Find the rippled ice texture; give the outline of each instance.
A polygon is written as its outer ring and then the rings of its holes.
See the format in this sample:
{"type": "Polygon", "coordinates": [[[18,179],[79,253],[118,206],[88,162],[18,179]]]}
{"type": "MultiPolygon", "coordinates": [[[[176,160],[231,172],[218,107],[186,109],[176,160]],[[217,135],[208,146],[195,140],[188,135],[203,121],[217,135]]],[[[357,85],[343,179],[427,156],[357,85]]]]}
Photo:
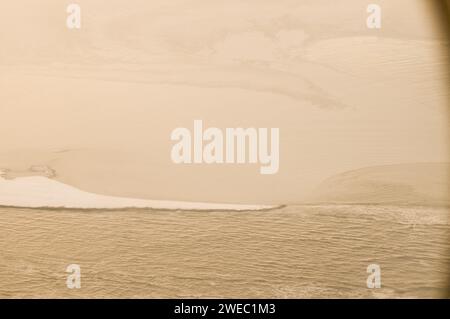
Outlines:
{"type": "Polygon", "coordinates": [[[449,240],[450,233],[448,208],[437,208],[363,205],[291,206],[276,210],[263,212],[181,212],[137,210],[115,211],[43,210],[0,208],[0,297],[258,297],[291,298],[316,297],[445,297],[447,292],[450,245],[449,240]],[[66,286],[66,267],[73,263],[81,265],[82,289],[70,291],[66,286]],[[381,266],[382,289],[368,289],[366,267],[373,262],[381,266]]]}

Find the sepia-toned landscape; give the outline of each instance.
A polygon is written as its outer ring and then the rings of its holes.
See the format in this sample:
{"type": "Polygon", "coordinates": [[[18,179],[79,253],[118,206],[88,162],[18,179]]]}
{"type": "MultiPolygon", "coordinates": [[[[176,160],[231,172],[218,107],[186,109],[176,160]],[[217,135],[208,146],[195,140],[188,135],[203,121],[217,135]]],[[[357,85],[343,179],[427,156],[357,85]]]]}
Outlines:
{"type": "Polygon", "coordinates": [[[444,1],[415,0],[377,1],[383,12],[381,29],[367,28],[368,2],[357,0],[334,1],[326,0],[269,0],[225,1],[187,0],[165,1],[77,0],[81,10],[81,29],[66,28],[68,1],[1,1],[0,6],[0,234],[0,298],[162,298],[308,298],[440,298],[448,296],[450,275],[449,146],[449,57],[448,4],[444,1]],[[279,169],[273,175],[261,175],[259,164],[175,164],[171,159],[171,132],[178,127],[191,128],[196,119],[214,128],[279,128],[279,169]],[[382,288],[369,289],[366,284],[368,264],[380,264],[382,288]],[[81,289],[67,289],[67,265],[81,265],[81,289]]]}

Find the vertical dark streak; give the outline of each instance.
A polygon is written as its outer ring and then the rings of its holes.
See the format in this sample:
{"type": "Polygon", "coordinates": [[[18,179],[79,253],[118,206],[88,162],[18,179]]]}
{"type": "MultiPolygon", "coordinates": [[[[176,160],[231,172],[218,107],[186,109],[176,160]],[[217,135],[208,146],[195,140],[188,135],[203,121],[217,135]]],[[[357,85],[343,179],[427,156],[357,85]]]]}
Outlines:
{"type": "MultiPolygon", "coordinates": [[[[450,72],[450,54],[449,50],[450,50],[449,46],[450,38],[450,0],[441,0],[443,1],[438,1],[438,5],[436,6],[437,14],[442,29],[446,37],[447,41],[447,47],[446,45],[447,52],[446,56],[447,62],[447,72],[450,72]]],[[[446,256],[449,262],[448,266],[447,275],[447,291],[445,297],[450,299],[450,249],[446,256]]],[[[450,112],[450,101],[448,101],[449,108],[447,116],[449,116],[450,112]]],[[[450,83],[448,83],[446,88],[450,88],[450,83]]],[[[447,132],[447,136],[450,136],[449,132],[447,132]]],[[[450,232],[449,235],[448,233],[450,243],[450,232]]],[[[449,73],[448,79],[450,79],[450,75],[449,73]]],[[[449,159],[450,157],[450,149],[449,151],[449,159]]],[[[449,178],[448,174],[446,178],[449,178]]],[[[449,140],[447,143],[450,144],[449,140]]]]}
{"type": "MultiPolygon", "coordinates": [[[[446,60],[445,66],[448,73],[447,80],[448,78],[450,82],[450,0],[425,0],[427,4],[430,11],[433,15],[439,29],[439,36],[444,40],[446,44],[444,47],[444,56],[446,60]]],[[[447,276],[446,283],[447,281],[447,291],[443,293],[443,298],[450,298],[450,249],[444,258],[446,258],[449,263],[447,266],[448,268],[446,276],[447,276]]],[[[447,101],[448,110],[447,115],[447,120],[450,125],[450,101],[447,101]]],[[[448,154],[448,162],[450,162],[450,140],[447,140],[447,147],[449,147],[448,154]]],[[[447,138],[450,138],[450,128],[447,132],[447,138]]],[[[447,179],[450,179],[450,168],[447,174],[447,179]]],[[[447,88],[450,88],[450,83],[447,83],[447,88]]],[[[450,231],[448,235],[450,243],[450,231]]],[[[448,208],[449,212],[450,214],[450,208],[448,208]]],[[[449,218],[449,223],[450,221],[450,215],[449,218]]]]}
{"type": "Polygon", "coordinates": [[[449,22],[450,6],[450,0],[438,0],[434,1],[430,1],[429,3],[435,7],[433,8],[436,13],[437,19],[441,27],[442,31],[445,35],[448,41],[449,39],[450,41],[449,35],[450,37],[450,26],[449,22]]]}

